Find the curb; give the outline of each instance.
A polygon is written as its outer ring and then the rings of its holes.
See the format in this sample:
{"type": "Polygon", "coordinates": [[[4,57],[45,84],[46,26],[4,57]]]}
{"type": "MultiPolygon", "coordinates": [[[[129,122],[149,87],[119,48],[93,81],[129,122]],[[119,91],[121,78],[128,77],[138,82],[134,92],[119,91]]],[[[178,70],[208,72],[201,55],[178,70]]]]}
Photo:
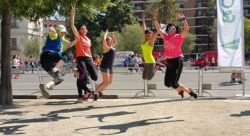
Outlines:
{"type": "MultiPolygon", "coordinates": [[[[78,98],[78,95],[50,95],[50,98],[48,99],[74,99],[78,98]]],[[[13,95],[13,99],[38,99],[42,98],[42,96],[34,95],[13,95]]],[[[118,95],[104,95],[99,99],[118,99],[118,95]]]]}

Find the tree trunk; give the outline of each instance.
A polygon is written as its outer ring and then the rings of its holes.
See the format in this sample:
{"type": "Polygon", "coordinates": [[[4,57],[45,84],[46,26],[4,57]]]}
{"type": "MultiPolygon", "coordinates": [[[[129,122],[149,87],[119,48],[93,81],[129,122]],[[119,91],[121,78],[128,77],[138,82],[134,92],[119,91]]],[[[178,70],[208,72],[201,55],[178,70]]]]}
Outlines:
{"type": "Polygon", "coordinates": [[[1,80],[0,97],[0,104],[5,104],[9,105],[13,104],[12,90],[11,77],[10,57],[10,28],[11,14],[11,10],[9,6],[7,6],[3,9],[2,10],[2,14],[1,31],[2,31],[1,38],[2,39],[1,43],[2,47],[1,54],[1,80]]]}

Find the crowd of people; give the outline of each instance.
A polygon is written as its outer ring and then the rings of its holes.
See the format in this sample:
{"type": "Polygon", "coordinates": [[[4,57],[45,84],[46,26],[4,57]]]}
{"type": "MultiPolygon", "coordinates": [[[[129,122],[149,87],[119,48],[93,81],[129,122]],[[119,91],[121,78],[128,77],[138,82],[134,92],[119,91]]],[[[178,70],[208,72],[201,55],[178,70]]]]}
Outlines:
{"type": "Polygon", "coordinates": [[[31,71],[32,75],[33,74],[35,70],[41,67],[40,65],[40,61],[37,59],[33,58],[33,56],[30,56],[30,57],[26,59],[21,59],[17,54],[13,56],[11,60],[12,73],[14,73],[14,77],[12,78],[17,79],[18,79],[19,75],[19,73],[23,72],[27,72],[31,71]]]}

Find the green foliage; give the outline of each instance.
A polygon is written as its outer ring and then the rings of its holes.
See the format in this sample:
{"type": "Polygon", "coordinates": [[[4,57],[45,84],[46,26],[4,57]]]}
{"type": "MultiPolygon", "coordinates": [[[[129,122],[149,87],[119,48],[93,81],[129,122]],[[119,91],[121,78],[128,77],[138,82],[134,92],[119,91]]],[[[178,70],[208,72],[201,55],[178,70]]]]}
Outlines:
{"type": "Polygon", "coordinates": [[[161,23],[165,23],[172,22],[175,20],[176,20],[176,18],[175,14],[181,10],[177,8],[175,4],[175,3],[181,1],[179,0],[155,0],[155,2],[149,5],[147,10],[148,14],[151,14],[153,10],[158,9],[159,15],[158,17],[161,23]]]}
{"type": "Polygon", "coordinates": [[[37,58],[39,57],[40,45],[44,45],[44,44],[43,42],[39,42],[39,39],[35,38],[37,39],[33,39],[29,40],[25,46],[24,51],[24,53],[26,57],[33,56],[37,58]]]}
{"type": "Polygon", "coordinates": [[[185,38],[183,43],[182,48],[183,53],[192,53],[190,52],[194,49],[195,45],[196,36],[194,34],[188,33],[188,34],[185,38]]]}
{"type": "Polygon", "coordinates": [[[131,25],[126,25],[123,33],[119,35],[118,33],[117,38],[118,41],[117,50],[124,51],[134,51],[135,53],[139,53],[141,52],[141,48],[140,46],[144,39],[144,35],[142,30],[139,24],[135,24],[131,25]]]}
{"type": "Polygon", "coordinates": [[[249,54],[250,50],[250,19],[246,18],[244,18],[244,32],[245,46],[246,52],[248,52],[249,54]]]}
{"type": "Polygon", "coordinates": [[[77,11],[76,15],[83,16],[85,18],[89,19],[93,19],[101,12],[106,10],[108,5],[110,2],[110,0],[60,0],[62,1],[57,1],[57,10],[59,14],[68,17],[70,15],[71,5],[75,3],[76,5],[77,11]]]}
{"type": "Polygon", "coordinates": [[[132,24],[135,22],[135,18],[133,15],[133,10],[129,3],[123,0],[111,0],[112,3],[110,4],[109,5],[106,12],[102,12],[98,17],[99,24],[102,26],[102,30],[104,30],[108,29],[111,31],[121,31],[121,28],[125,26],[125,24],[132,24]]]}
{"type": "MultiPolygon", "coordinates": [[[[1,10],[7,6],[9,6],[11,9],[12,15],[17,18],[21,18],[23,17],[27,18],[32,21],[35,21],[39,19],[40,18],[47,17],[53,15],[56,9],[56,2],[55,2],[52,0],[2,0],[0,3],[0,8],[1,10]]],[[[1,11],[0,14],[2,14],[1,11]]]]}

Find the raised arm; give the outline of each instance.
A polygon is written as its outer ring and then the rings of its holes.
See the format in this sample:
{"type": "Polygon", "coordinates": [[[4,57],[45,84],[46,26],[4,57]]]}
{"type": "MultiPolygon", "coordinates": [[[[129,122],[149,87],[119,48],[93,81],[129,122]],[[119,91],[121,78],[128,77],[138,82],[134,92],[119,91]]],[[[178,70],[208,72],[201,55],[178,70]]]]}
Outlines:
{"type": "Polygon", "coordinates": [[[103,51],[104,53],[108,51],[110,49],[109,46],[108,46],[106,41],[108,33],[109,33],[107,29],[104,35],[103,34],[102,43],[103,51]]]}
{"type": "Polygon", "coordinates": [[[75,3],[74,5],[70,5],[72,6],[70,20],[71,18],[71,28],[73,32],[75,37],[78,39],[79,39],[79,34],[74,24],[75,22],[74,21],[75,17],[75,13],[76,9],[75,8],[75,3]]]}
{"type": "Polygon", "coordinates": [[[163,39],[164,32],[162,31],[157,19],[158,15],[158,10],[157,9],[153,11],[152,16],[153,22],[157,31],[161,36],[163,39]]]}
{"type": "Polygon", "coordinates": [[[189,26],[187,21],[186,18],[183,13],[177,13],[177,18],[180,20],[182,20],[184,27],[183,31],[181,33],[182,38],[185,38],[189,31],[189,26]]]}
{"type": "Polygon", "coordinates": [[[159,33],[157,32],[156,31],[153,35],[153,36],[149,43],[151,47],[154,47],[155,40],[157,39],[159,33]]]}
{"type": "Polygon", "coordinates": [[[142,23],[141,26],[143,30],[143,34],[146,30],[145,17],[145,13],[143,13],[142,17],[143,15],[142,19],[142,23]]]}
{"type": "Polygon", "coordinates": [[[113,41],[113,46],[114,48],[117,44],[117,39],[116,41],[115,33],[114,32],[110,32],[110,35],[113,41]]]}
{"type": "Polygon", "coordinates": [[[76,37],[73,41],[69,42],[70,41],[65,41],[65,45],[70,47],[74,45],[75,45],[78,40],[76,37]]]}

